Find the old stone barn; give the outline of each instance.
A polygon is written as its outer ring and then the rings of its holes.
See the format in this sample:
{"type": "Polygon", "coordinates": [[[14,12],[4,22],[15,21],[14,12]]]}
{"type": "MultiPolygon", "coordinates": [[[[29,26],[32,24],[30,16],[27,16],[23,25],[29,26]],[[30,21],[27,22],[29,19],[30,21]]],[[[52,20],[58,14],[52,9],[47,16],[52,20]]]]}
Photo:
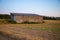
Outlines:
{"type": "Polygon", "coordinates": [[[17,23],[28,22],[26,21],[31,22],[36,22],[40,23],[43,22],[43,16],[38,15],[36,14],[24,13],[11,13],[11,21],[16,21],[17,23]]]}

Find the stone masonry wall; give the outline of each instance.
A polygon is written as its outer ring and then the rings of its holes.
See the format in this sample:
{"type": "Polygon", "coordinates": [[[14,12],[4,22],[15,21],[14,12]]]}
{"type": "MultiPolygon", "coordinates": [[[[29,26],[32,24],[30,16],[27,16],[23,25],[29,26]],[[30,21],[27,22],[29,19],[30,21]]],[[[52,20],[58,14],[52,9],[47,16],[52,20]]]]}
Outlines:
{"type": "Polygon", "coordinates": [[[43,22],[43,17],[41,16],[15,16],[16,21],[17,23],[21,23],[26,21],[33,22],[43,22]]]}

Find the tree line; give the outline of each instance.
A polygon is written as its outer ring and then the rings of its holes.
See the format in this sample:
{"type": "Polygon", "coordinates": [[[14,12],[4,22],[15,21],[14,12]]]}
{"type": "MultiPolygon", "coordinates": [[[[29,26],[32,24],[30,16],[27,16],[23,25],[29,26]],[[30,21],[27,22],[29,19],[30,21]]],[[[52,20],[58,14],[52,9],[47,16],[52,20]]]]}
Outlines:
{"type": "Polygon", "coordinates": [[[60,20],[60,17],[55,17],[43,16],[43,19],[46,20],[60,20]]]}
{"type": "Polygon", "coordinates": [[[6,14],[0,14],[0,19],[10,19],[10,15],[6,14]]]}

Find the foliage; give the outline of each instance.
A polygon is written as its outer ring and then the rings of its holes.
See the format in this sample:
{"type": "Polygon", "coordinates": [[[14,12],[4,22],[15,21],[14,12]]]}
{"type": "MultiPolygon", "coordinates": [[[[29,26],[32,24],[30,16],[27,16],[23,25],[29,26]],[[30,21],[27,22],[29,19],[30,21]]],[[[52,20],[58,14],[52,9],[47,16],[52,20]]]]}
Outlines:
{"type": "Polygon", "coordinates": [[[39,24],[39,22],[32,22],[24,21],[26,22],[22,22],[22,24],[39,24]]]}
{"type": "Polygon", "coordinates": [[[56,20],[56,18],[54,17],[48,17],[44,16],[43,19],[48,20],[56,20]]]}
{"type": "Polygon", "coordinates": [[[4,14],[0,14],[0,19],[10,19],[10,15],[4,14]]]}
{"type": "Polygon", "coordinates": [[[11,23],[16,24],[18,22],[14,21],[8,20],[8,23],[11,23]]]}

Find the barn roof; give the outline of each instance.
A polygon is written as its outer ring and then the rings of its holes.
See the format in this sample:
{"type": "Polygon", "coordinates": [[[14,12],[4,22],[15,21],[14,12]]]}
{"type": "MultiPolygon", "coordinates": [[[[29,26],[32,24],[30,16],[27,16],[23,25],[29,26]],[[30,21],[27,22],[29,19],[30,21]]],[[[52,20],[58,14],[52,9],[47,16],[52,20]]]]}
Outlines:
{"type": "Polygon", "coordinates": [[[40,16],[40,15],[28,13],[11,13],[11,15],[18,16],[40,16]]]}

